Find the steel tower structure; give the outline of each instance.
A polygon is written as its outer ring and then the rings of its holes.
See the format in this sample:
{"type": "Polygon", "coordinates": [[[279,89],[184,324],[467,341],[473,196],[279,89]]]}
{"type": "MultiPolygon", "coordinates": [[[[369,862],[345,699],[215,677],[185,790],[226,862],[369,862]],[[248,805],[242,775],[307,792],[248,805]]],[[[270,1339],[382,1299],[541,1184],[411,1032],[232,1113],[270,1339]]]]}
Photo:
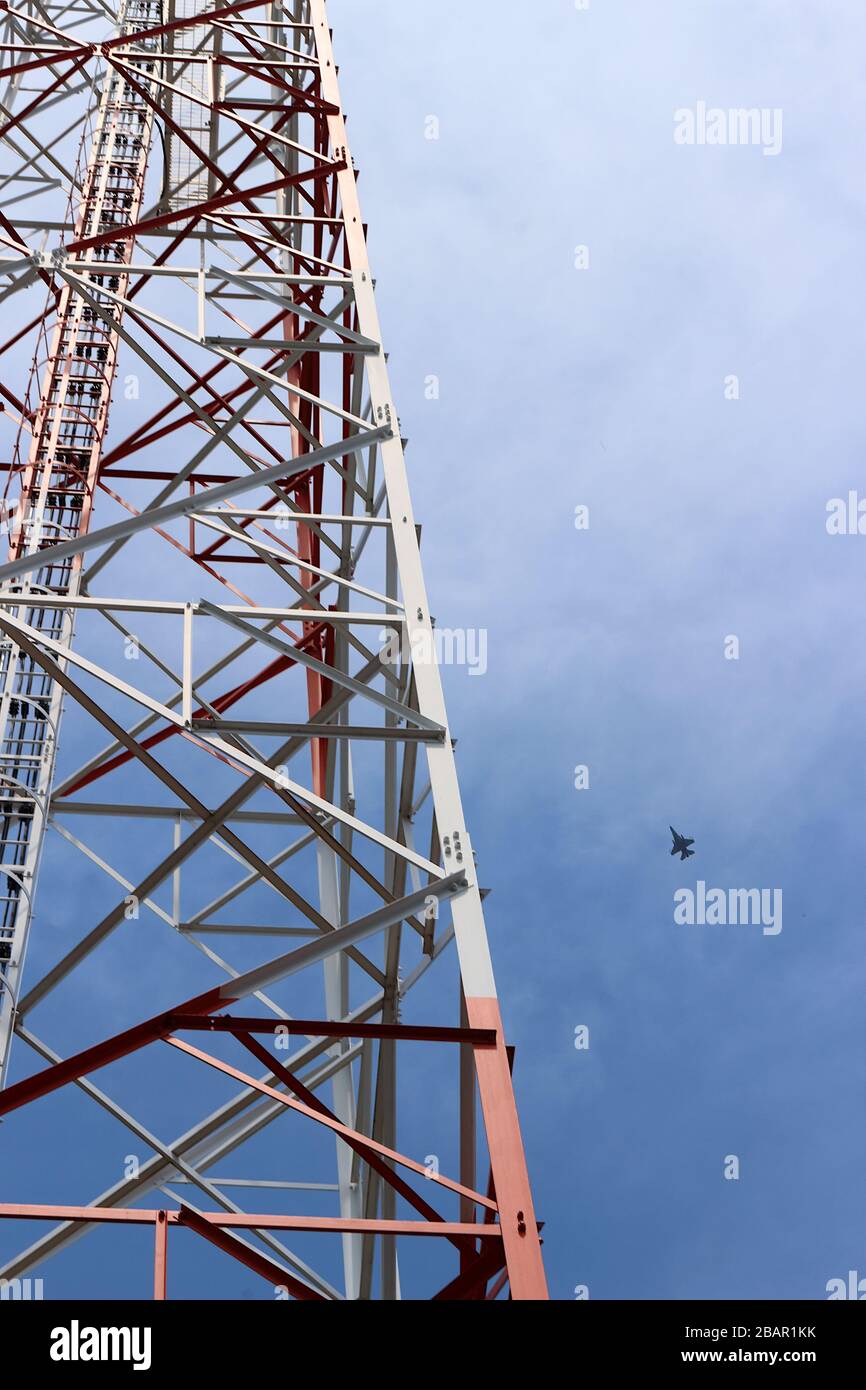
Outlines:
{"type": "Polygon", "coordinates": [[[0,1278],[18,1278],[105,1223],[153,1226],[155,1297],[166,1297],[170,1226],[185,1227],[295,1299],[546,1297],[545,1279],[470,838],[464,821],[396,409],[393,401],[324,0],[122,0],[117,12],[99,0],[1,5],[0,301],[8,328],[0,348],[9,561],[0,567],[0,1117],[74,1101],[78,1134],[99,1108],[150,1154],[114,1178],[101,1127],[92,1142],[94,1181],[112,1177],[105,1189],[36,1205],[0,1191],[0,1217],[40,1222],[42,1233],[0,1266],[0,1278]],[[400,1150],[404,1109],[429,1113],[458,1176],[400,1150]],[[300,1183],[284,1150],[289,1125],[316,1131],[312,1162],[331,1166],[333,1183],[300,1183]],[[210,1171],[236,1152],[259,1164],[274,1133],[282,1175],[228,1180],[210,1171]],[[402,1238],[432,1236],[455,1256],[445,1278],[404,1261],[402,1238]],[[455,962],[452,1022],[426,976],[455,962]],[[333,1192],[329,1214],[285,1212],[311,1187],[333,1192]],[[62,773],[55,768],[63,702],[73,753],[62,773]],[[242,1210],[234,1192],[271,1192],[271,1209],[242,1210]],[[159,1125],[182,1101],[187,1128],[172,1140],[159,1125]],[[319,1249],[326,1234],[339,1235],[338,1278],[319,1249]],[[201,1074],[222,1099],[211,1112],[195,1101],[201,1074]],[[172,1204],[142,1205],[153,1191],[170,1193],[172,1204]]]}

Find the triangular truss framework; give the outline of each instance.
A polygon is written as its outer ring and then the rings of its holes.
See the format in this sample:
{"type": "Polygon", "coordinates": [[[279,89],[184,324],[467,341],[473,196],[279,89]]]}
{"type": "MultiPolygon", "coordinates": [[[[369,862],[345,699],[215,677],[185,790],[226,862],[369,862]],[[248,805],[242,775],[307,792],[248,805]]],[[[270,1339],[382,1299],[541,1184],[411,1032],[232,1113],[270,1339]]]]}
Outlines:
{"type": "Polygon", "coordinates": [[[0,301],[14,328],[0,348],[0,385],[6,425],[14,424],[3,518],[12,546],[0,573],[2,908],[0,923],[0,1116],[74,1084],[153,1150],[140,1170],[81,1206],[0,1204],[0,1216],[52,1222],[47,1234],[0,1269],[0,1277],[17,1278],[100,1222],[152,1223],[155,1236],[155,1297],[165,1297],[168,1228],[181,1224],[301,1299],[400,1297],[397,1238],[434,1235],[454,1246],[458,1271],[433,1298],[546,1298],[543,1268],[470,839],[466,831],[414,521],[324,1],[124,0],[117,14],[99,0],[68,5],[1,5],[0,82],[0,301]],[[53,1008],[92,954],[115,942],[132,914],[146,913],[199,953],[201,990],[121,1030],[91,1024],[95,1043],[61,1057],[53,1008]],[[339,1217],[246,1213],[208,1170],[288,1112],[335,1135],[339,1217]],[[91,1079],[96,1071],[162,1043],[240,1086],[231,1099],[168,1143],[91,1079]],[[460,1051],[459,1178],[447,1178],[398,1150],[396,1051],[403,1043],[451,1044],[460,1051]],[[92,917],[39,978],[22,981],[38,868],[49,829],[117,885],[110,908],[92,917]],[[460,968],[459,1016],[454,1024],[403,1021],[407,997],[454,943],[460,968]],[[344,1287],[338,1288],[285,1243],[292,1231],[340,1233],[344,1287]],[[54,762],[64,699],[91,738],[84,763],[58,781],[54,762]],[[158,847],[155,826],[175,835],[137,880],[112,862],[118,825],[137,847],[158,847]],[[143,1208],[134,1204],[172,1180],[196,1187],[209,1207],[143,1208]],[[297,977],[325,1007],[320,1016],[298,1019],[271,993],[297,977]],[[236,879],[208,897],[195,868],[204,854],[230,856],[236,879]],[[47,1065],[10,1082],[9,1051],[15,1036],[47,1065]],[[491,1176],[479,1191],[475,1099],[480,1100],[491,1176]],[[24,386],[10,369],[27,346],[34,362],[24,386]],[[109,820],[108,848],[79,829],[109,820]],[[179,1035],[210,1032],[207,1050],[179,1035]],[[457,1203],[457,1221],[445,1217],[437,1199],[457,1203]],[[249,966],[251,941],[266,960],[249,966]]]}

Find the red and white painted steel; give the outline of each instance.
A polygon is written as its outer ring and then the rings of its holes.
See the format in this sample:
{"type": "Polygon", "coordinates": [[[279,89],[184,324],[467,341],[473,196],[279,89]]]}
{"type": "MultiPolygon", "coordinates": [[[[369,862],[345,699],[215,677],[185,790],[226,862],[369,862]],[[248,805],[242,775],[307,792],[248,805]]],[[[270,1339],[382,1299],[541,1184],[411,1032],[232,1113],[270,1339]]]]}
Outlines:
{"type": "Polygon", "coordinates": [[[103,0],[71,5],[2,5],[0,144],[0,300],[12,326],[0,354],[10,556],[0,570],[2,849],[0,1048],[5,1143],[17,1112],[73,1085],[151,1150],[141,1166],[75,1206],[27,1204],[27,1194],[0,1191],[0,1217],[45,1220],[51,1229],[0,1268],[0,1276],[20,1277],[103,1221],[154,1225],[154,1297],[172,1293],[170,1230],[180,1224],[299,1299],[546,1297],[544,1271],[470,836],[464,818],[411,499],[324,0],[126,0],[109,38],[103,0]],[[334,1146],[333,1209],[316,1216],[241,1210],[236,1188],[303,1189],[293,1174],[232,1183],[209,1170],[279,1121],[319,1127],[334,1146]],[[239,1089],[213,1114],[190,1112],[188,1129],[169,1143],[142,1124],[113,1064],[162,1044],[176,1066],[197,1065],[239,1089]],[[451,1178],[400,1149],[400,1099],[421,1046],[455,1047],[454,1133],[460,1173],[451,1178]],[[84,1046],[64,1047],[63,1013],[93,958],[137,960],[129,904],[166,952],[150,1009],[133,1005],[122,973],[114,996],[75,1025],[84,1046]],[[22,972],[40,863],[38,905],[50,891],[60,843],[106,880],[106,900],[83,905],[74,937],[22,972]],[[422,1233],[450,1244],[457,1264],[444,1285],[409,1289],[400,1274],[401,1241],[422,1233]],[[415,984],[455,953],[461,983],[452,1021],[413,1010],[415,984]],[[339,1280],[285,1243],[292,1233],[339,1233],[343,1258],[339,1280]],[[86,755],[78,768],[55,769],[62,704],[86,755]],[[168,961],[191,948],[201,987],[179,1003],[168,961]],[[139,1208],[144,1194],[181,1182],[197,1189],[197,1204],[139,1208]],[[233,883],[209,873],[214,859],[236,865],[233,883]],[[124,867],[131,846],[151,864],[144,874],[124,867]],[[34,353],[29,379],[13,373],[27,348],[34,353]],[[211,1033],[206,1049],[180,1035],[211,1033]]]}

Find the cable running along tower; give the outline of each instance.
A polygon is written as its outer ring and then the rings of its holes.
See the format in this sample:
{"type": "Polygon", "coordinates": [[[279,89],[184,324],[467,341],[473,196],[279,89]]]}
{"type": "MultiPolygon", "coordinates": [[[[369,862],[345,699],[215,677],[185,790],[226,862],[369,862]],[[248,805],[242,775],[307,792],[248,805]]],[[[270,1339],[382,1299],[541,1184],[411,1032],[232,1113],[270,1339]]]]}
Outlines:
{"type": "Polygon", "coordinates": [[[202,1297],[244,1265],[292,1300],[546,1298],[543,1266],[470,839],[464,822],[396,410],[392,396],[324,0],[125,0],[116,11],[101,0],[64,4],[0,4],[0,421],[8,558],[0,571],[0,1138],[8,1152],[0,1204],[0,1278],[44,1274],[49,1256],[87,1287],[89,1244],[132,1224],[152,1230],[153,1264],[112,1291],[202,1297]],[[76,1156],[36,1204],[21,1151],[55,1116],[76,1156]],[[184,1241],[183,1269],[172,1276],[176,1240],[184,1241]]]}

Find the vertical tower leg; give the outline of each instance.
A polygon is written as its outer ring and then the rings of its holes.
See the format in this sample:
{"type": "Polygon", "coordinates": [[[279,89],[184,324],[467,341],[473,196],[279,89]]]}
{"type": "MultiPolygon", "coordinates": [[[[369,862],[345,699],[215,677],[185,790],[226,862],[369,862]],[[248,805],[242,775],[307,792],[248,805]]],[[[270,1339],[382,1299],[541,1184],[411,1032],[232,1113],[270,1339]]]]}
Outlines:
{"type": "Polygon", "coordinates": [[[467,998],[467,1016],[471,1027],[495,1029],[497,1036],[496,1049],[476,1048],[476,1064],[481,1105],[485,1124],[493,1179],[500,1216],[512,1299],[543,1300],[548,1296],[534,1209],[498,1002],[495,998],[467,998]]]}

